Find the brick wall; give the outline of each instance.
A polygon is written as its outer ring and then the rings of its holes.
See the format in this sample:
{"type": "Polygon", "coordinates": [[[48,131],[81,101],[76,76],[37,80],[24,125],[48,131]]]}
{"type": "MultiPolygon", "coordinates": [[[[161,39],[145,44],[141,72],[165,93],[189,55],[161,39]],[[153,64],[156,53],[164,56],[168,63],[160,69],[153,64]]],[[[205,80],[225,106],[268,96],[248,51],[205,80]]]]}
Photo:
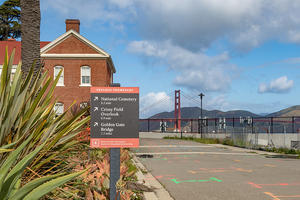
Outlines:
{"type": "Polygon", "coordinates": [[[83,53],[90,54],[99,54],[95,50],[88,46],[83,42],[79,40],[75,37],[74,36],[70,36],[62,42],[48,51],[47,50],[47,54],[72,54],[70,53],[77,54],[83,53]]]}
{"type": "Polygon", "coordinates": [[[66,22],[66,32],[70,30],[71,29],[75,30],[76,32],[80,33],[80,20],[76,19],[66,19],[65,24],[66,22]]]}
{"type": "Polygon", "coordinates": [[[57,86],[53,95],[58,98],[60,102],[64,103],[64,108],[67,109],[72,103],[75,99],[78,104],[82,102],[90,100],[90,87],[84,86],[79,86],[81,82],[81,74],[80,67],[86,65],[91,67],[91,86],[108,86],[111,82],[111,73],[107,65],[107,60],[103,59],[44,59],[45,64],[44,69],[48,71],[50,76],[53,77],[54,67],[58,65],[64,67],[64,86],[57,86]]]}

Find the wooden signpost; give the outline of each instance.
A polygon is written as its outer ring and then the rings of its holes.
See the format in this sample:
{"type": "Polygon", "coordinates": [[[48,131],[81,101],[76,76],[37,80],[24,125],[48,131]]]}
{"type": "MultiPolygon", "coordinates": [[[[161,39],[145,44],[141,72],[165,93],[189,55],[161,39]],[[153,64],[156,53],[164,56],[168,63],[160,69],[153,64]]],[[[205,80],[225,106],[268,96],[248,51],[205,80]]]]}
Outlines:
{"type": "Polygon", "coordinates": [[[111,200],[119,199],[119,195],[117,195],[116,188],[115,186],[120,177],[120,148],[126,148],[124,147],[134,148],[139,147],[139,87],[91,87],[91,133],[90,146],[93,148],[110,148],[110,198],[111,200]]]}

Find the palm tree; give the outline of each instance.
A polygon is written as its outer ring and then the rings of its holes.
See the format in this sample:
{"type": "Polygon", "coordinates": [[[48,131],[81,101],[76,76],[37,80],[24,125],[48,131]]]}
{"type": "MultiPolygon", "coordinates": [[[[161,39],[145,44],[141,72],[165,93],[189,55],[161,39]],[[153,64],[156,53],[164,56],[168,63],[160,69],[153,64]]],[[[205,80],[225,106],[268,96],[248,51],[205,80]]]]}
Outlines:
{"type": "Polygon", "coordinates": [[[41,21],[40,12],[40,1],[38,0],[20,0],[21,14],[21,37],[22,41],[21,44],[21,48],[22,54],[21,52],[22,64],[22,71],[26,74],[28,73],[34,61],[36,62],[34,72],[37,73],[40,66],[40,19],[41,21]]]}

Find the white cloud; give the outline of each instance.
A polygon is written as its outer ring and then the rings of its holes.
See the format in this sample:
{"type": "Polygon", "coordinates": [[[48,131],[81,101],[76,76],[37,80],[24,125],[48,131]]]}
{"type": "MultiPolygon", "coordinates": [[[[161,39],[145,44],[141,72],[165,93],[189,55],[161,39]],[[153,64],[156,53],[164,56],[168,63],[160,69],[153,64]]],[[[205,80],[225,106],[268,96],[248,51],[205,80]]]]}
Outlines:
{"type": "Polygon", "coordinates": [[[226,3],[222,3],[218,0],[187,0],[183,1],[179,0],[155,0],[151,1],[139,2],[139,9],[143,10],[141,19],[143,20],[142,26],[144,35],[149,38],[158,40],[163,39],[169,39],[175,44],[189,49],[196,50],[208,47],[214,42],[221,39],[227,39],[240,50],[249,50],[259,45],[268,40],[274,39],[286,42],[300,43],[300,2],[296,0],[287,0],[283,1],[279,0],[243,0],[243,3],[239,0],[227,0],[226,3]]]}
{"type": "MultiPolygon", "coordinates": [[[[130,0],[124,1],[113,0],[109,1],[103,0],[89,0],[88,2],[85,0],[42,0],[41,3],[41,9],[45,11],[51,9],[58,14],[59,14],[65,18],[77,18],[87,23],[90,22],[101,21],[99,22],[105,23],[112,24],[121,22],[125,20],[127,15],[129,15],[130,10],[128,6],[130,5],[130,0]],[[122,9],[122,13],[120,9],[125,8],[126,6],[126,10],[122,9]]],[[[132,12],[130,15],[134,14],[132,12]]]]}
{"type": "Polygon", "coordinates": [[[229,100],[227,95],[217,95],[219,96],[208,95],[204,101],[203,100],[204,109],[213,110],[217,109],[218,110],[224,111],[237,110],[244,110],[252,112],[257,114],[264,113],[269,113],[276,112],[282,109],[286,108],[292,105],[286,104],[285,104],[279,101],[273,101],[266,103],[249,102],[246,98],[245,101],[237,101],[229,100]]]}
{"type": "Polygon", "coordinates": [[[261,93],[285,93],[290,91],[294,84],[294,81],[292,80],[288,80],[287,76],[283,76],[278,78],[274,80],[273,80],[268,84],[262,83],[259,85],[258,92],[261,93]]]}
{"type": "Polygon", "coordinates": [[[214,42],[225,39],[239,50],[247,51],[260,45],[266,41],[274,39],[280,41],[300,44],[300,1],[296,0],[242,0],[226,0],[225,4],[217,0],[153,0],[149,1],[133,0],[90,0],[88,4],[83,0],[41,0],[42,9],[53,9],[58,13],[66,17],[74,17],[89,21],[99,21],[109,23],[126,23],[130,21],[135,23],[140,31],[142,37],[148,40],[169,40],[175,45],[194,51],[198,51],[208,47],[214,42]]]}
{"type": "Polygon", "coordinates": [[[151,117],[151,116],[160,112],[168,111],[168,112],[174,109],[174,104],[171,97],[167,94],[164,92],[160,92],[154,93],[156,92],[151,92],[145,95],[140,98],[140,118],[146,118],[151,117]]]}
{"type": "Polygon", "coordinates": [[[224,95],[219,95],[217,96],[208,96],[207,100],[206,100],[204,105],[206,106],[208,110],[213,110],[218,109],[216,110],[226,111],[232,109],[233,109],[232,104],[228,102],[227,97],[224,95]]]}
{"type": "Polygon", "coordinates": [[[177,75],[173,81],[175,85],[180,86],[199,91],[223,91],[229,88],[231,83],[232,76],[229,74],[235,72],[236,66],[229,63],[229,57],[226,52],[222,54],[215,56],[208,56],[201,52],[193,52],[178,46],[174,45],[169,41],[158,42],[150,41],[133,41],[128,45],[128,49],[130,52],[158,59],[168,65],[170,69],[175,71],[177,75]]]}
{"type": "MultiPolygon", "coordinates": [[[[140,98],[140,118],[147,118],[152,116],[155,114],[163,112],[169,112],[174,111],[174,93],[167,94],[166,92],[150,92],[140,98]]],[[[216,109],[224,111],[228,110],[233,109],[232,105],[227,99],[226,95],[220,95],[214,96],[207,94],[203,99],[203,108],[207,110],[214,110],[216,109]]],[[[181,91],[181,108],[186,107],[200,107],[200,100],[197,93],[192,94],[181,91]]]]}

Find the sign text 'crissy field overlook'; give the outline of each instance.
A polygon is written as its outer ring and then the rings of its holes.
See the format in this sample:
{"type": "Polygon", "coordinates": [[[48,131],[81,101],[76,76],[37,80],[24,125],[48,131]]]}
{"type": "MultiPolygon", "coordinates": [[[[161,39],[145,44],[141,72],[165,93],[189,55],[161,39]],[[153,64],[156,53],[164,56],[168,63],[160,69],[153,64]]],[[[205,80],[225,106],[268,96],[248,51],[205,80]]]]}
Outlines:
{"type": "Polygon", "coordinates": [[[139,126],[139,87],[91,87],[91,139],[90,143],[91,147],[96,148],[112,148],[135,147],[139,147],[139,134],[138,130],[139,126]]]}

